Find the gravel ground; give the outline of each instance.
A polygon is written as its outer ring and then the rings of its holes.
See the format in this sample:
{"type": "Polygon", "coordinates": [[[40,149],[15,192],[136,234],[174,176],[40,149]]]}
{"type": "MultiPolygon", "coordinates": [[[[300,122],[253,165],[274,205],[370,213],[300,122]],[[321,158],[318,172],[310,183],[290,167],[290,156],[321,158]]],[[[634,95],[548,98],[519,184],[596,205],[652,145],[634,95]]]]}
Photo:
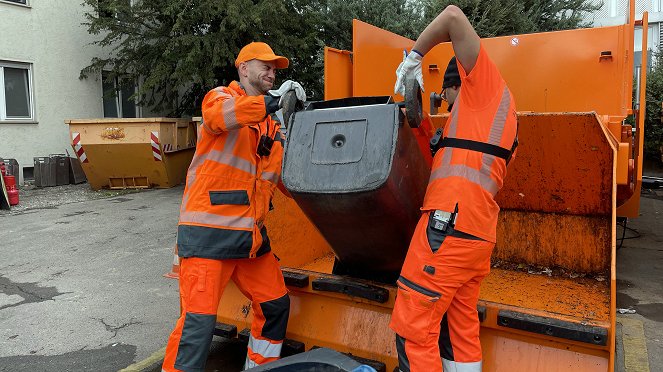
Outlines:
{"type": "Polygon", "coordinates": [[[150,191],[148,190],[103,190],[95,191],[91,189],[89,183],[84,183],[76,185],[73,184],[53,187],[38,188],[31,184],[26,184],[19,187],[19,204],[12,207],[9,211],[5,210],[0,210],[0,215],[7,214],[20,214],[26,211],[36,209],[49,209],[60,205],[74,203],[83,201],[101,199],[114,197],[120,195],[150,191]]]}

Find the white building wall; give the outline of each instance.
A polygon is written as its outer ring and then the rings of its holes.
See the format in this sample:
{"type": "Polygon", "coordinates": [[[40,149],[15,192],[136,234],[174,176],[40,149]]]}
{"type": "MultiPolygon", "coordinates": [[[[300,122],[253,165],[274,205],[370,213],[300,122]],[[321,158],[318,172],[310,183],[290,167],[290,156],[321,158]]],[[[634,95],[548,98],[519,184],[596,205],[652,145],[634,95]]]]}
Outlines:
{"type": "MultiPolygon", "coordinates": [[[[586,14],[585,19],[593,23],[594,27],[611,26],[625,24],[627,21],[629,10],[629,0],[595,0],[594,4],[603,4],[602,8],[594,13],[586,14]]],[[[658,51],[661,44],[661,24],[663,21],[663,0],[636,0],[636,20],[642,19],[642,14],[646,11],[648,15],[649,28],[648,33],[648,49],[654,51],[658,51]]],[[[636,29],[635,42],[634,48],[636,52],[641,52],[641,47],[642,33],[641,29],[636,29]]],[[[640,62],[636,60],[636,67],[640,62]]]]}
{"type": "Polygon", "coordinates": [[[0,122],[0,158],[17,158],[21,169],[25,166],[33,166],[33,157],[68,151],[74,157],[70,144],[69,134],[65,119],[103,117],[101,80],[97,78],[79,79],[80,70],[88,65],[93,57],[102,55],[101,48],[90,45],[96,36],[88,34],[85,26],[81,25],[84,20],[84,8],[81,0],[29,0],[27,7],[0,0],[0,61],[5,60],[32,63],[35,115],[34,123],[14,123],[0,122]]]}

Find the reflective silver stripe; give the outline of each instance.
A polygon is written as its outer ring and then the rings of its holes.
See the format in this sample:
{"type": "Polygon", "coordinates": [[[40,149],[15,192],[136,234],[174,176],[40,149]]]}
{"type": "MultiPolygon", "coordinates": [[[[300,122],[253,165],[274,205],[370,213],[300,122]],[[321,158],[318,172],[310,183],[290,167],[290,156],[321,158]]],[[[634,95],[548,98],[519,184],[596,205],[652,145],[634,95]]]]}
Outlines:
{"type": "Polygon", "coordinates": [[[262,180],[266,180],[271,182],[274,183],[278,183],[279,175],[275,172],[263,172],[260,177],[262,180]]]}
{"type": "MultiPolygon", "coordinates": [[[[488,143],[494,145],[498,146],[500,145],[504,130],[508,112],[511,101],[511,96],[509,93],[508,87],[505,86],[502,96],[489,133],[488,143]]],[[[482,159],[482,166],[481,171],[490,176],[492,166],[497,157],[483,152],[482,159]]]]}
{"type": "Polygon", "coordinates": [[[247,355],[243,369],[243,370],[247,370],[251,368],[253,368],[259,366],[259,365],[250,359],[247,355]]]}
{"type": "MultiPolygon", "coordinates": [[[[456,105],[452,108],[451,117],[451,121],[449,125],[449,129],[446,137],[455,137],[456,135],[458,116],[458,105],[456,105]]],[[[451,163],[453,148],[443,148],[443,156],[441,161],[441,165],[448,165],[451,163]]]]}
{"type": "Polygon", "coordinates": [[[265,358],[276,358],[280,357],[282,346],[282,342],[278,343],[272,343],[266,340],[262,340],[254,338],[252,334],[249,339],[248,348],[254,353],[259,354],[265,358]]]}
{"type": "MultiPolygon", "coordinates": [[[[497,184],[491,177],[491,168],[496,158],[494,155],[483,153],[481,169],[479,170],[461,164],[451,165],[452,148],[445,148],[440,166],[432,172],[429,183],[437,179],[453,176],[462,177],[473,183],[480,185],[485,190],[494,196],[500,190],[497,184]]],[[[496,112],[489,133],[488,143],[499,146],[503,133],[511,101],[511,97],[507,86],[505,86],[496,112]]],[[[456,138],[457,122],[458,120],[456,110],[458,106],[454,106],[452,110],[450,126],[446,137],[452,138],[456,138]]]]}
{"type": "Polygon", "coordinates": [[[442,179],[448,177],[462,177],[471,182],[479,185],[486,191],[495,196],[499,189],[498,185],[495,182],[489,175],[482,172],[481,171],[465,165],[459,164],[452,165],[440,166],[432,172],[429,182],[430,183],[438,179],[442,179]]]}
{"type": "Polygon", "coordinates": [[[227,134],[222,151],[215,150],[211,150],[207,155],[206,159],[211,160],[237,168],[253,175],[256,173],[256,166],[248,160],[238,157],[234,155],[234,148],[239,135],[239,131],[226,132],[227,134]]]}
{"type": "MultiPolygon", "coordinates": [[[[187,186],[189,191],[184,194],[180,211],[182,214],[185,210],[185,206],[188,202],[189,198],[189,193],[196,179],[196,172],[198,167],[204,163],[204,161],[208,159],[209,153],[199,155],[196,153],[187,172],[187,186]]],[[[239,135],[239,131],[230,131],[232,132],[227,132],[223,149],[215,152],[218,157],[225,156],[224,154],[228,154],[232,156],[237,139],[239,135]]],[[[229,164],[243,170],[244,164],[237,166],[229,164]]],[[[251,164],[253,170],[252,173],[255,173],[255,166],[251,164]]]]}
{"type": "Polygon", "coordinates": [[[240,157],[221,151],[213,150],[208,153],[207,160],[209,160],[228,165],[248,173],[255,175],[256,171],[256,166],[249,161],[240,157]]]}
{"type": "Polygon", "coordinates": [[[492,166],[496,158],[494,155],[484,153],[482,157],[482,161],[481,172],[486,175],[490,177],[491,171],[492,166]]]}
{"type": "Polygon", "coordinates": [[[442,358],[444,372],[482,372],[482,361],[474,362],[458,362],[452,361],[442,358]]]}
{"type": "Polygon", "coordinates": [[[222,151],[226,153],[233,154],[236,143],[239,136],[239,131],[231,131],[233,132],[228,132],[226,137],[222,151]]]}
{"type": "Polygon", "coordinates": [[[185,211],[180,214],[180,222],[191,223],[196,223],[235,228],[253,229],[254,225],[254,220],[252,217],[230,216],[218,215],[210,213],[198,211],[185,211]]]}
{"type": "Polygon", "coordinates": [[[222,106],[222,112],[224,123],[225,129],[228,131],[234,130],[239,128],[240,126],[238,122],[236,117],[235,106],[235,98],[230,98],[223,101],[222,106]]]}
{"type": "Polygon", "coordinates": [[[488,143],[494,145],[499,146],[501,141],[504,129],[508,111],[510,105],[511,99],[508,88],[505,86],[498,108],[494,117],[492,125],[489,134],[488,143]]]}

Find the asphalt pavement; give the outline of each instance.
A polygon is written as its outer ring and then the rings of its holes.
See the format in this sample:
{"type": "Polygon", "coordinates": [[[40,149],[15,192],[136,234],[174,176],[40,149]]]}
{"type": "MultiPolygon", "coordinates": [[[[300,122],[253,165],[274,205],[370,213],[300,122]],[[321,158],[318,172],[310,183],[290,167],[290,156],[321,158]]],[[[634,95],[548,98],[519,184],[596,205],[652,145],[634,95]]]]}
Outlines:
{"type": "Polygon", "coordinates": [[[87,191],[88,184],[39,190],[23,195],[27,204],[30,197],[48,199],[49,203],[38,203],[31,208],[18,208],[10,212],[0,211],[0,345],[0,371],[116,371],[146,357],[163,346],[179,312],[177,281],[161,276],[171,269],[179,205],[183,188],[120,194],[109,192],[95,193],[87,191]],[[62,192],[81,189],[72,199],[62,192]]]}
{"type": "MultiPolygon", "coordinates": [[[[141,361],[152,360],[152,369],[158,371],[158,354],[165,344],[179,312],[177,281],[162,276],[171,269],[179,204],[183,188],[134,192],[91,192],[87,184],[44,189],[24,189],[22,195],[22,205],[9,212],[0,210],[0,357],[0,371],[116,371],[141,361]]],[[[630,354],[622,349],[641,343],[648,353],[635,356],[646,359],[651,371],[663,371],[663,190],[642,193],[641,216],[628,222],[625,240],[617,255],[617,307],[636,313],[620,315],[616,370],[629,372],[642,369],[628,369],[630,354]],[[634,329],[644,335],[622,340],[622,330],[630,332],[634,329]]],[[[244,345],[216,343],[207,370],[237,371],[244,357],[244,345]]]]}

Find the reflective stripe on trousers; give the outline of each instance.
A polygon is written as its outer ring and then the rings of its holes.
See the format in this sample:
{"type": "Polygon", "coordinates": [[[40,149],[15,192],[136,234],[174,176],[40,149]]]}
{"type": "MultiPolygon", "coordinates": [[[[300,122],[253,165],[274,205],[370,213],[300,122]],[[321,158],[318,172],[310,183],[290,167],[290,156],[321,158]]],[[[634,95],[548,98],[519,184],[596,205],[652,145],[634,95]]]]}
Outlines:
{"type": "MultiPolygon", "coordinates": [[[[482,372],[482,361],[476,362],[465,363],[450,361],[446,359],[442,358],[443,366],[443,372],[482,372]]],[[[399,368],[399,372],[407,372],[400,369],[399,368]]]]}
{"type": "Polygon", "coordinates": [[[270,361],[276,360],[280,357],[282,346],[282,341],[274,343],[264,340],[258,339],[251,335],[248,344],[247,356],[245,361],[244,370],[252,368],[270,361]]]}
{"type": "Polygon", "coordinates": [[[482,361],[474,362],[458,362],[452,361],[442,358],[443,366],[443,372],[482,372],[482,361]]]}

